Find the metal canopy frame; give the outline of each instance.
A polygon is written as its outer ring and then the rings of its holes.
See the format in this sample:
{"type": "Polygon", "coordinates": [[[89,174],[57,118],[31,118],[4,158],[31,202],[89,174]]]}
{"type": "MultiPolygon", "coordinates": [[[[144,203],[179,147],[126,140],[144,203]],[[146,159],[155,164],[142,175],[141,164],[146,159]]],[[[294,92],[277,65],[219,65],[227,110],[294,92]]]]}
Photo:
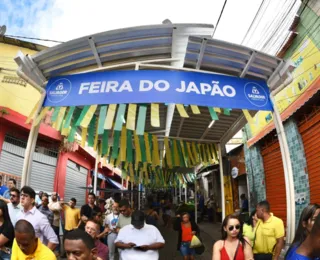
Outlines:
{"type": "MultiPolygon", "coordinates": [[[[216,39],[212,39],[213,25],[207,24],[161,24],[157,25],[135,27],[109,31],[87,36],[64,43],[42,51],[32,56],[25,55],[19,52],[15,60],[19,67],[18,74],[42,93],[40,103],[36,115],[39,113],[45,96],[45,85],[49,78],[60,75],[109,70],[132,70],[155,69],[192,71],[266,80],[272,92],[271,98],[292,80],[290,72],[295,68],[291,64],[280,59],[243,46],[222,41],[216,39]]],[[[232,110],[230,116],[221,115],[212,127],[208,129],[211,119],[208,111],[200,107],[201,115],[193,115],[189,113],[190,118],[181,118],[175,109],[175,104],[164,105],[160,104],[161,127],[156,129],[147,124],[145,131],[156,133],[159,137],[170,136],[184,139],[218,143],[220,159],[223,155],[225,144],[247,123],[240,110],[232,110]]],[[[294,235],[295,225],[295,207],[291,163],[286,140],[281,120],[275,120],[282,153],[286,180],[288,227],[287,238],[291,239],[294,235]]],[[[32,155],[38,132],[38,126],[33,125],[30,132],[21,183],[26,184],[29,178],[31,169],[32,155]]],[[[220,163],[220,170],[222,197],[222,204],[224,208],[224,196],[223,167],[220,163]]],[[[274,112],[277,119],[278,112],[276,108],[274,112]]],[[[223,218],[225,212],[223,207],[223,218]]]]}

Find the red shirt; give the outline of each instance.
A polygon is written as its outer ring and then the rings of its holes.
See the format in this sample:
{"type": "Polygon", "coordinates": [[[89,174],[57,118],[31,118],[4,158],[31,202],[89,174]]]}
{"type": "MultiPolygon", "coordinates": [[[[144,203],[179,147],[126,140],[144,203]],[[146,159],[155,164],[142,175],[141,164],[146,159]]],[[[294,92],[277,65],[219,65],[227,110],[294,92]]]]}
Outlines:
{"type": "Polygon", "coordinates": [[[190,223],[190,227],[187,227],[183,224],[181,224],[182,234],[182,242],[190,242],[192,240],[192,236],[193,237],[191,224],[190,223]]]}

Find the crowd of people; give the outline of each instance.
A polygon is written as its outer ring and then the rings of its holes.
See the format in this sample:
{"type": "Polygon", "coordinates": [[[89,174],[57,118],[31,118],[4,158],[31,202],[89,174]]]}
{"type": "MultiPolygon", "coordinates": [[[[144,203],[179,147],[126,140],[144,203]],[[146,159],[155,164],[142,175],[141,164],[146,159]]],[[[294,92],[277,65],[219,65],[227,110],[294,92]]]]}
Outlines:
{"type": "MultiPolygon", "coordinates": [[[[130,259],[148,260],[159,259],[159,250],[165,246],[165,241],[158,228],[160,219],[159,214],[163,217],[164,229],[170,228],[172,221],[173,229],[177,231],[177,248],[184,260],[194,260],[196,255],[203,253],[204,246],[196,248],[192,246],[194,237],[201,239],[200,228],[195,222],[193,216],[186,212],[175,212],[171,199],[148,204],[146,211],[133,210],[128,200],[108,198],[105,214],[96,204],[96,196],[92,193],[88,193],[88,203],[79,208],[76,207],[77,200],[72,198],[66,203],[55,191],[50,194],[40,192],[37,197],[35,192],[30,186],[25,186],[18,190],[14,179],[9,179],[8,188],[0,190],[0,259],[6,260],[41,259],[56,259],[64,254],[67,259],[85,259],[104,260],[109,259],[132,260],[130,259]],[[60,239],[61,222],[63,234],[60,239]]],[[[269,201],[261,201],[244,223],[240,212],[227,216],[223,221],[221,227],[221,240],[214,242],[212,260],[278,260],[285,246],[285,228],[282,220],[272,214],[269,201]]],[[[286,241],[290,246],[285,255],[286,260],[320,260],[320,205],[314,204],[308,206],[303,210],[294,239],[291,243],[286,241]]],[[[215,200],[206,204],[214,206],[215,200]]]]}

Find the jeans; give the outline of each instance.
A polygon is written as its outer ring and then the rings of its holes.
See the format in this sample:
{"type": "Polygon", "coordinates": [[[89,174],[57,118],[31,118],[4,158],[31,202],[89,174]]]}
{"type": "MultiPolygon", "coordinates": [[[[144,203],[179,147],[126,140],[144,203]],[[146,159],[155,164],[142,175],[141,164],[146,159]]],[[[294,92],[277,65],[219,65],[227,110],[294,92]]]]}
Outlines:
{"type": "Polygon", "coordinates": [[[181,251],[182,256],[194,256],[195,254],[195,250],[194,248],[190,248],[190,242],[181,242],[180,253],[181,251]]]}
{"type": "Polygon", "coordinates": [[[10,260],[11,258],[11,254],[8,254],[3,251],[0,251],[0,260],[10,260]]]}
{"type": "Polygon", "coordinates": [[[54,231],[57,236],[59,243],[55,249],[54,251],[61,253],[60,252],[60,231],[59,233],[60,229],[61,228],[52,225],[52,227],[54,231]]]}
{"type": "Polygon", "coordinates": [[[114,260],[115,254],[115,241],[117,237],[117,234],[115,233],[110,233],[107,238],[107,242],[109,250],[109,260],[114,260]]]}

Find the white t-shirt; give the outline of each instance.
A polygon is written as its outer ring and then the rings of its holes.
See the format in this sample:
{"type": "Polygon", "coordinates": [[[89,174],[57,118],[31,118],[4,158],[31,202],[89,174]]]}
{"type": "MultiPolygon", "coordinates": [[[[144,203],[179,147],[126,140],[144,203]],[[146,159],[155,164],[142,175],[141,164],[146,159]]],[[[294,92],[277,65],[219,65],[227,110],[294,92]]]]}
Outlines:
{"type": "MultiPolygon", "coordinates": [[[[152,225],[145,224],[143,228],[139,230],[134,228],[134,226],[130,224],[120,229],[117,239],[116,238],[115,243],[119,242],[126,243],[133,243],[137,245],[135,246],[150,245],[156,243],[165,243],[164,239],[158,229],[152,225]]],[[[133,249],[125,249],[121,250],[121,260],[135,260],[137,259],[142,260],[159,260],[159,254],[158,250],[154,250],[142,251],[131,248],[133,249]]]]}
{"type": "Polygon", "coordinates": [[[112,214],[108,214],[105,219],[104,225],[109,225],[107,226],[111,229],[115,229],[117,226],[118,221],[119,219],[119,215],[115,215],[114,213],[110,213],[112,214]]]}

